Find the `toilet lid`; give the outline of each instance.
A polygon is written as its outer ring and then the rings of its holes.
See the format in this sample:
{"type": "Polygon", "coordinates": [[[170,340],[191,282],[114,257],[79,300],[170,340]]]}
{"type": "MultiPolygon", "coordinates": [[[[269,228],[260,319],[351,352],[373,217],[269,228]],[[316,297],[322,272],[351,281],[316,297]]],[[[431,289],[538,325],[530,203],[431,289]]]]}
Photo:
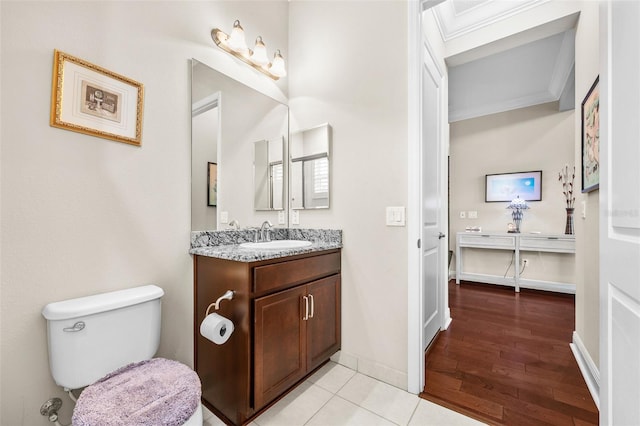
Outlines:
{"type": "Polygon", "coordinates": [[[199,378],[193,370],[178,362],[161,358],[157,358],[128,365],[117,370],[87,387],[81,394],[77,401],[72,420],[73,426],[119,426],[124,425],[155,426],[178,426],[183,424],[194,414],[200,403],[201,387],[199,378]]]}

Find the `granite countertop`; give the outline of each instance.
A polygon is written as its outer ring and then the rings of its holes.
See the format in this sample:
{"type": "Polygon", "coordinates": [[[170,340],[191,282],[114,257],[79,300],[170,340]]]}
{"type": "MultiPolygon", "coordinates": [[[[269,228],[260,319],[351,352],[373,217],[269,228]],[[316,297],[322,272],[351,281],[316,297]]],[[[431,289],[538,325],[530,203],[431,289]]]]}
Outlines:
{"type": "Polygon", "coordinates": [[[251,230],[199,231],[192,232],[190,254],[212,257],[241,262],[251,262],[279,258],[320,251],[342,248],[342,230],[273,228],[271,240],[300,240],[311,241],[311,245],[307,247],[278,250],[260,250],[241,248],[240,244],[247,242],[253,242],[255,231],[251,230]]]}

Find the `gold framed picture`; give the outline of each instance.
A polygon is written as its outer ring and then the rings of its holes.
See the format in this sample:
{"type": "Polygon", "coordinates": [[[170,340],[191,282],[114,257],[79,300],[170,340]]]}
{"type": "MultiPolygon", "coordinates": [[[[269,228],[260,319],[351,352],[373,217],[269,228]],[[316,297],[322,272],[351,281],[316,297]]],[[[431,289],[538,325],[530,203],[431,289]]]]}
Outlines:
{"type": "Polygon", "coordinates": [[[58,50],[54,50],[52,93],[50,121],[51,126],[138,146],[141,146],[142,134],[143,100],[144,90],[143,84],[58,50]]]}

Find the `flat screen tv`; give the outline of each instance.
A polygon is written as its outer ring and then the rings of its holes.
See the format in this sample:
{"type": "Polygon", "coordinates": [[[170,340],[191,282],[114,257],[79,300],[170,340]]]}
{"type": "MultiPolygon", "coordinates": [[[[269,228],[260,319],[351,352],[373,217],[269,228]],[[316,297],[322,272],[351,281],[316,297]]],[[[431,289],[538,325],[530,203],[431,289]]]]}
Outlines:
{"type": "Polygon", "coordinates": [[[542,171],[530,171],[526,172],[505,173],[497,174],[489,174],[485,175],[485,202],[509,202],[517,197],[527,201],[541,201],[542,189],[542,171]]]}

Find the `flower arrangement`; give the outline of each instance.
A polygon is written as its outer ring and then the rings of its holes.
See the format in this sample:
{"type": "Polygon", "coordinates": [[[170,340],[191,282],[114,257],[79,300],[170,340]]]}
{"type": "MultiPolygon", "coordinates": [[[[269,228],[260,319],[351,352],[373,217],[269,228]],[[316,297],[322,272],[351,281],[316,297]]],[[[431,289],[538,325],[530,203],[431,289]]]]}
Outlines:
{"type": "Polygon", "coordinates": [[[564,165],[566,166],[559,172],[559,181],[562,182],[563,189],[563,193],[565,197],[566,204],[566,208],[574,208],[575,198],[574,193],[575,167],[574,165],[570,175],[570,170],[568,165],[564,165]]]}

